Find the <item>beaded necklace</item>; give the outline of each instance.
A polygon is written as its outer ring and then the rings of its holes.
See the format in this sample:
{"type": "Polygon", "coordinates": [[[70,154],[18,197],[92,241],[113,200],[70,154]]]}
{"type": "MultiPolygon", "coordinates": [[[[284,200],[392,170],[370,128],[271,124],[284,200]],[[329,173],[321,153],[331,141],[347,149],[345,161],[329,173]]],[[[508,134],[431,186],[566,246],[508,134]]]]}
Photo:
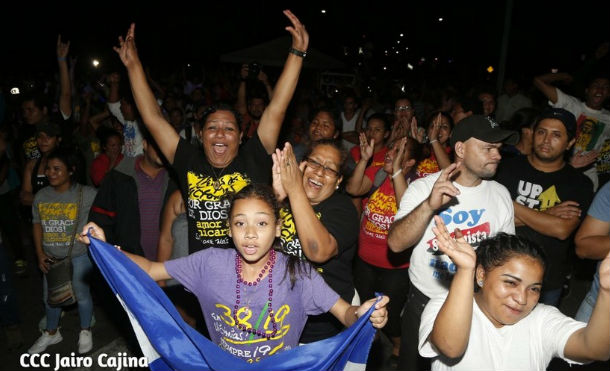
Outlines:
{"type": "Polygon", "coordinates": [[[271,249],[269,259],[259,274],[255,281],[250,282],[242,279],[242,264],[238,253],[236,253],[235,260],[235,269],[237,278],[236,283],[236,299],[234,307],[233,316],[236,326],[241,330],[267,339],[268,340],[277,334],[277,324],[273,316],[272,299],[273,294],[272,273],[275,262],[276,256],[275,250],[271,249]],[[268,296],[268,311],[273,330],[270,334],[265,332],[264,330],[256,330],[251,327],[247,327],[238,321],[237,312],[239,307],[241,296],[241,284],[249,286],[257,286],[264,274],[268,269],[268,285],[269,289],[268,296]]]}

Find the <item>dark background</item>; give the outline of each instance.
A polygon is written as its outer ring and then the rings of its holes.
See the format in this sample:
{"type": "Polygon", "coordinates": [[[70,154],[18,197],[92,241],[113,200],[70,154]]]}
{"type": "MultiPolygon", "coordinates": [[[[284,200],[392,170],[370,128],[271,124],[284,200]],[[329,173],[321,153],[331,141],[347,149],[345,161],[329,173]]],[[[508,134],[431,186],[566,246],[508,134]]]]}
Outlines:
{"type": "MultiPolygon", "coordinates": [[[[92,58],[102,61],[97,73],[123,69],[111,48],[117,44],[117,36],[125,33],[131,21],[136,22],[136,38],[142,61],[158,73],[171,72],[189,63],[194,67],[216,64],[221,53],[236,50],[285,35],[284,27],[289,23],[280,10],[290,8],[306,26],[310,34],[310,46],[344,61],[349,71],[363,59],[355,53],[360,45],[373,53],[367,63],[372,74],[388,74],[392,77],[407,74],[406,63],[432,72],[445,73],[465,79],[485,79],[494,83],[498,69],[506,8],[506,0],[494,1],[345,1],[276,2],[251,0],[246,2],[226,1],[204,1],[190,2],[174,1],[139,3],[105,1],[28,3],[5,2],[0,27],[4,36],[0,66],[5,79],[27,74],[56,71],[55,44],[58,33],[71,42],[70,54],[79,56],[79,72],[90,72],[92,58]],[[396,56],[391,47],[399,40],[410,49],[396,56]],[[484,69],[491,64],[497,71],[489,76],[484,69]],[[389,57],[384,56],[384,50],[389,50],[389,57]]],[[[513,75],[531,76],[557,68],[561,71],[572,71],[604,41],[610,39],[608,6],[600,1],[535,1],[513,0],[506,73],[513,75]]]]}

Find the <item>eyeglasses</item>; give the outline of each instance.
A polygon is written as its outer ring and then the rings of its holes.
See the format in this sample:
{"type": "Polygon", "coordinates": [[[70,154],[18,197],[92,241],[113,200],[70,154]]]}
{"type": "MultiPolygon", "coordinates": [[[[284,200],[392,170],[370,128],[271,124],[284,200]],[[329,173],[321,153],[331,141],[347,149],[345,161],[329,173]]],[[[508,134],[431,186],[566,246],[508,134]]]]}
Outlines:
{"type": "Polygon", "coordinates": [[[395,111],[406,111],[411,110],[411,107],[407,105],[408,106],[399,106],[395,107],[395,111]]]}
{"type": "Polygon", "coordinates": [[[310,158],[307,158],[306,161],[307,162],[309,167],[314,171],[318,171],[319,169],[323,169],[323,172],[325,176],[332,177],[337,177],[340,175],[339,172],[331,168],[325,166],[314,160],[310,158]]]}

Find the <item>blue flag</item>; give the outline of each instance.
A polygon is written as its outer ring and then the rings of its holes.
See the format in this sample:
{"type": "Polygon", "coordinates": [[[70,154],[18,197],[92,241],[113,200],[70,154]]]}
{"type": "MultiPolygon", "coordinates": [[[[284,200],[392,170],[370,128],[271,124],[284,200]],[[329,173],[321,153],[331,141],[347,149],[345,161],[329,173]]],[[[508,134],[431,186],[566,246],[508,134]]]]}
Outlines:
{"type": "Polygon", "coordinates": [[[224,351],[187,324],[183,320],[163,291],[147,274],[115,247],[89,236],[91,242],[90,249],[91,255],[108,283],[128,314],[143,353],[147,358],[151,370],[304,370],[364,370],[376,330],[368,320],[374,306],[353,325],[339,334],[331,338],[297,347],[266,358],[257,363],[251,364],[224,351]]]}

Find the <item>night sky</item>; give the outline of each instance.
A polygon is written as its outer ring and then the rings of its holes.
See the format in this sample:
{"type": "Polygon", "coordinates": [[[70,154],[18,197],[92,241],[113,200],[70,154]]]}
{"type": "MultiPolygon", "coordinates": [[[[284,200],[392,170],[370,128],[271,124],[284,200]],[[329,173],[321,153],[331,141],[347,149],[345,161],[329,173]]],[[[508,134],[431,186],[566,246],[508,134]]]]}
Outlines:
{"type": "MultiPolygon", "coordinates": [[[[217,62],[219,55],[285,35],[284,28],[289,23],[280,10],[290,8],[307,27],[310,34],[310,46],[353,65],[357,58],[354,53],[361,45],[373,46],[374,69],[387,66],[395,72],[408,63],[415,65],[424,57],[429,65],[436,57],[438,66],[454,64],[454,72],[463,69],[482,71],[489,65],[498,66],[505,14],[506,1],[387,1],[356,2],[352,1],[332,1],[276,2],[251,0],[247,2],[215,1],[143,3],[135,5],[110,1],[89,1],[73,4],[62,2],[58,5],[17,5],[10,11],[3,10],[1,26],[4,36],[2,57],[0,64],[5,79],[27,71],[55,71],[55,41],[58,33],[71,42],[71,55],[79,55],[79,68],[90,68],[91,58],[99,58],[104,72],[122,68],[111,47],[117,43],[117,36],[124,33],[132,20],[136,22],[136,38],[142,61],[160,71],[170,71],[188,63],[197,64],[217,62]],[[410,49],[396,56],[390,47],[398,47],[397,40],[410,49]],[[389,50],[390,57],[384,57],[385,50],[389,50]]],[[[507,62],[509,73],[535,74],[549,71],[553,67],[567,72],[579,66],[581,55],[592,53],[601,42],[610,39],[608,9],[600,9],[600,1],[536,1],[514,0],[507,62]]]]}

